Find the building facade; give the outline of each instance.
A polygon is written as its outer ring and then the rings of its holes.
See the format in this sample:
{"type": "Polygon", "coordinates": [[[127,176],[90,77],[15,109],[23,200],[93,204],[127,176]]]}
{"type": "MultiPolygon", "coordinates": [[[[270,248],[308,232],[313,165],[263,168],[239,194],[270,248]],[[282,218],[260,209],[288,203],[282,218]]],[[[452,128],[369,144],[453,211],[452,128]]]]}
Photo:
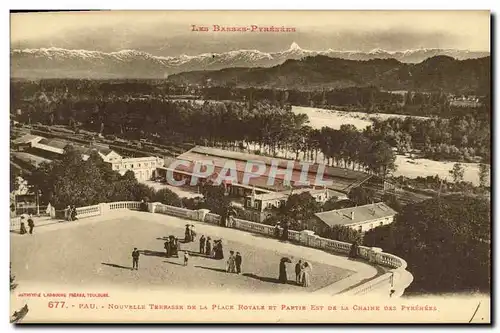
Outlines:
{"type": "Polygon", "coordinates": [[[317,233],[322,233],[327,232],[336,225],[348,227],[352,228],[360,232],[365,232],[377,227],[392,223],[396,214],[394,210],[382,202],[360,206],[341,209],[324,212],[316,213],[315,218],[308,222],[308,229],[309,229],[317,233]]]}

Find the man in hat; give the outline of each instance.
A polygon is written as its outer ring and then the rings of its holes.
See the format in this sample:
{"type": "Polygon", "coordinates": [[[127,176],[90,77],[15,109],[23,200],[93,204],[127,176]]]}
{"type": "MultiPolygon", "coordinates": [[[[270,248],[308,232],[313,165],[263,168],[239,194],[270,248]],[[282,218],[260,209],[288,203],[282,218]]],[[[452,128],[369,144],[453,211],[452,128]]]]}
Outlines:
{"type": "Polygon", "coordinates": [[[241,273],[241,270],[242,258],[239,252],[237,252],[235,258],[236,269],[236,273],[239,274],[241,273]]]}
{"type": "Polygon", "coordinates": [[[295,266],[296,281],[297,285],[300,285],[301,283],[301,277],[302,273],[303,265],[301,260],[299,260],[295,266]]]}
{"type": "Polygon", "coordinates": [[[200,254],[204,254],[205,252],[205,246],[206,240],[204,235],[203,234],[200,238],[199,243],[200,250],[200,254]]]}
{"type": "Polygon", "coordinates": [[[138,270],[138,266],[139,258],[140,254],[138,249],[136,248],[135,247],[132,253],[133,265],[132,269],[138,270]]]}

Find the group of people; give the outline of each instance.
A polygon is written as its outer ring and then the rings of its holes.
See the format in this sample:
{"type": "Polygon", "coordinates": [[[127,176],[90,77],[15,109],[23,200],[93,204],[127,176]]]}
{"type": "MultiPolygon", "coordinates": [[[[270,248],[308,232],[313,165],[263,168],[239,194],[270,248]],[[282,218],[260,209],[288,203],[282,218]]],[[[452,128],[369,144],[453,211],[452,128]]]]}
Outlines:
{"type": "Polygon", "coordinates": [[[312,270],[312,266],[307,262],[303,262],[300,260],[296,263],[295,267],[296,281],[297,285],[299,285],[303,287],[309,287],[310,285],[310,277],[312,270]]]}
{"type": "MultiPolygon", "coordinates": [[[[312,270],[312,266],[307,262],[302,262],[300,259],[295,266],[295,273],[296,277],[295,281],[297,285],[304,287],[309,287],[311,282],[310,283],[310,278],[312,270]]],[[[279,273],[279,277],[278,279],[280,283],[287,284],[288,280],[287,269],[286,264],[292,262],[286,258],[282,258],[280,262],[279,273]]]]}
{"type": "Polygon", "coordinates": [[[190,224],[186,224],[185,235],[184,242],[187,243],[192,242],[195,240],[196,234],[194,225],[190,224]]]}
{"type": "Polygon", "coordinates": [[[164,248],[166,253],[166,257],[178,256],[178,252],[180,251],[180,244],[178,238],[172,235],[170,235],[164,244],[164,248]]]}
{"type": "MultiPolygon", "coordinates": [[[[29,234],[33,234],[34,227],[35,227],[33,216],[30,213],[27,220],[27,221],[29,229],[29,234]]],[[[26,227],[25,216],[21,216],[20,221],[20,234],[23,234],[21,235],[28,233],[28,232],[26,229],[26,227]]]]}
{"type": "Polygon", "coordinates": [[[282,239],[280,240],[287,241],[288,239],[288,233],[289,227],[288,223],[284,223],[282,227],[281,226],[279,221],[275,226],[274,229],[274,235],[276,238],[277,239],[282,239]]]}
{"type": "Polygon", "coordinates": [[[238,253],[237,251],[235,256],[234,251],[230,250],[230,256],[228,257],[226,271],[229,273],[233,273],[240,274],[241,272],[242,258],[239,252],[238,253]]]}
{"type": "Polygon", "coordinates": [[[213,241],[213,246],[212,244],[212,240],[210,236],[206,237],[202,235],[199,240],[199,252],[200,254],[204,254],[208,257],[218,260],[220,260],[224,258],[222,241],[221,239],[213,241]]]}
{"type": "Polygon", "coordinates": [[[65,216],[65,220],[68,221],[73,221],[77,220],[77,211],[75,205],[68,205],[66,209],[64,210],[65,216]]]}

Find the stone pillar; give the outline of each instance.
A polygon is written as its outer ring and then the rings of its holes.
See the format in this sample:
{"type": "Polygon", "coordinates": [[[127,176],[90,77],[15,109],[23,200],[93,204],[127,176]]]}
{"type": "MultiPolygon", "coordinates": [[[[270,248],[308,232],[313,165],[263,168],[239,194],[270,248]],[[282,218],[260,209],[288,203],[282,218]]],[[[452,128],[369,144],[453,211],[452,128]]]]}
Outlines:
{"type": "Polygon", "coordinates": [[[200,209],[198,210],[197,211],[197,220],[203,222],[204,222],[206,215],[211,211],[207,209],[200,209]]]}
{"type": "Polygon", "coordinates": [[[375,247],[371,247],[369,253],[369,262],[373,263],[377,263],[377,258],[378,254],[382,252],[382,249],[380,248],[375,247]]]}
{"type": "Polygon", "coordinates": [[[101,203],[99,204],[100,208],[100,215],[104,215],[108,213],[109,213],[110,209],[109,204],[105,203],[101,203]]]}
{"type": "Polygon", "coordinates": [[[148,211],[152,213],[155,213],[156,207],[158,204],[162,204],[158,202],[149,202],[148,205],[148,211]]]}
{"type": "Polygon", "coordinates": [[[302,230],[300,233],[300,243],[305,245],[309,245],[314,236],[314,232],[309,230],[302,230]]]}

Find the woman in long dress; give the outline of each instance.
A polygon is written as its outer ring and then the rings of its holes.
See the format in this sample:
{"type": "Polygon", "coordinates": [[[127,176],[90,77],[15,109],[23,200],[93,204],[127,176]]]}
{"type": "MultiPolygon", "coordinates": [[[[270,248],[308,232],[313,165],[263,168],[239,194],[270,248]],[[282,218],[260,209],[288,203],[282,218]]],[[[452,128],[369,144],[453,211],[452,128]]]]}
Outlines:
{"type": "Polygon", "coordinates": [[[207,237],[206,244],[206,249],[205,253],[210,257],[212,257],[211,239],[210,237],[207,237]]]}
{"type": "Polygon", "coordinates": [[[285,284],[287,283],[288,279],[287,277],[286,264],[284,260],[282,260],[280,261],[279,270],[279,282],[285,284]]]}
{"type": "Polygon", "coordinates": [[[189,225],[186,225],[185,234],[185,238],[184,242],[186,243],[191,242],[191,231],[189,225]]]}
{"type": "Polygon", "coordinates": [[[235,261],[234,251],[230,251],[230,255],[227,261],[227,272],[230,273],[234,273],[236,272],[236,268],[235,261]]]}
{"type": "Polygon", "coordinates": [[[305,287],[309,287],[310,285],[310,279],[311,267],[309,263],[307,262],[305,262],[302,271],[302,280],[301,278],[302,286],[305,287]]]}

